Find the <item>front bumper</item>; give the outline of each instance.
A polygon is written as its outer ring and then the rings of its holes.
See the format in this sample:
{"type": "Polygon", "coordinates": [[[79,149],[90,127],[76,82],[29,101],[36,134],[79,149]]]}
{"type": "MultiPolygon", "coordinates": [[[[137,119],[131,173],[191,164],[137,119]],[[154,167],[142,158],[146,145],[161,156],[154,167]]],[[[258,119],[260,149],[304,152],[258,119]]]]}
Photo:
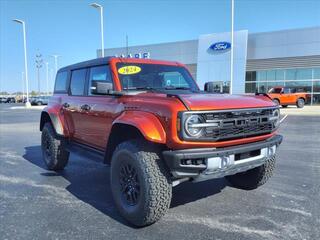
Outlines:
{"type": "Polygon", "coordinates": [[[282,135],[276,135],[266,140],[247,144],[246,144],[222,148],[207,148],[178,150],[171,150],[163,151],[163,157],[172,174],[175,179],[184,178],[191,178],[195,181],[199,181],[231,175],[251,169],[264,164],[268,158],[272,157],[275,153],[277,148],[282,142],[282,135]]]}

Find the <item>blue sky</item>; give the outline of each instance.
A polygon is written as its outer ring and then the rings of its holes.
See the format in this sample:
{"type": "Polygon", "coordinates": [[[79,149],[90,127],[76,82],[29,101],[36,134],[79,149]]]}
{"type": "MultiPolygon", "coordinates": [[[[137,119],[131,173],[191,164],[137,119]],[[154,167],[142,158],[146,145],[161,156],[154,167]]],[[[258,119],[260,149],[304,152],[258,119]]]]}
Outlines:
{"type": "MultiPolygon", "coordinates": [[[[53,58],[48,57],[52,54],[60,54],[59,67],[96,57],[96,49],[100,47],[100,35],[99,14],[97,10],[88,5],[95,1],[79,0],[0,0],[0,91],[21,91],[22,87],[21,72],[24,71],[23,52],[22,27],[11,20],[15,18],[25,20],[27,29],[27,41],[30,90],[37,90],[37,83],[35,61],[35,56],[39,51],[43,56],[44,60],[49,62],[49,68],[54,69],[53,58]]],[[[96,2],[103,5],[105,9],[104,16],[105,48],[125,46],[125,35],[129,35],[129,45],[139,45],[193,39],[197,39],[200,34],[230,31],[230,0],[224,0],[139,0],[127,0],[107,1],[97,0],[96,2]]],[[[249,29],[249,33],[272,31],[286,29],[320,26],[320,0],[235,0],[235,30],[249,29]]],[[[45,91],[45,65],[41,70],[41,89],[45,91]]]]}

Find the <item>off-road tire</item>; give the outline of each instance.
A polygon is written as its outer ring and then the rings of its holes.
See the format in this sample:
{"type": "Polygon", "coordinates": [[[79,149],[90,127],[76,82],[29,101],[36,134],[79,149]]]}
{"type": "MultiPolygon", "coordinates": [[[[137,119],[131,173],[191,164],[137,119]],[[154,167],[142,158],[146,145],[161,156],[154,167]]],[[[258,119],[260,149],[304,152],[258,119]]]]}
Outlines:
{"type": "Polygon", "coordinates": [[[273,156],[266,161],[266,163],[260,166],[242,173],[234,174],[236,175],[226,176],[226,178],[234,187],[242,189],[249,190],[255,189],[262,185],[266,183],[268,179],[272,176],[275,165],[276,160],[275,156],[273,156]]]}
{"type": "Polygon", "coordinates": [[[277,99],[275,99],[272,100],[277,106],[280,105],[280,101],[277,99]]]}
{"type": "Polygon", "coordinates": [[[296,103],[297,108],[303,108],[305,104],[305,100],[303,98],[299,98],[296,103]]]}
{"type": "Polygon", "coordinates": [[[69,157],[69,152],[65,150],[64,144],[64,140],[63,139],[59,139],[57,138],[54,130],[51,123],[47,122],[42,129],[41,144],[43,159],[48,169],[56,171],[63,170],[66,165],[67,165],[69,157]]]}
{"type": "Polygon", "coordinates": [[[282,105],[282,108],[287,108],[289,106],[287,105],[282,105]]]}
{"type": "Polygon", "coordinates": [[[119,144],[114,151],[111,162],[111,187],[114,201],[120,213],[127,221],[136,226],[140,227],[152,224],[159,220],[168,210],[171,202],[172,192],[172,184],[170,179],[169,172],[164,164],[160,153],[159,148],[143,140],[130,140],[119,144]],[[127,163],[135,169],[140,191],[135,204],[133,205],[128,204],[125,194],[121,191],[121,176],[123,176],[123,170],[121,175],[122,166],[126,166],[127,163]]]}

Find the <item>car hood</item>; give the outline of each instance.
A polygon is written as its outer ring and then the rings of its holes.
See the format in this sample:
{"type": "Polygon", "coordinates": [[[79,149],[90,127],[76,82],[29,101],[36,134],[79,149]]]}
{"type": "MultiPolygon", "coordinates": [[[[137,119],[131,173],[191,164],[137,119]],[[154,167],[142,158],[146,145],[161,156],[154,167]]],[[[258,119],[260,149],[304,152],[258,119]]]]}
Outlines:
{"type": "Polygon", "coordinates": [[[187,106],[191,110],[217,110],[228,109],[249,108],[270,107],[275,105],[271,100],[271,99],[265,96],[245,95],[241,95],[219,94],[178,94],[181,99],[187,106]]]}

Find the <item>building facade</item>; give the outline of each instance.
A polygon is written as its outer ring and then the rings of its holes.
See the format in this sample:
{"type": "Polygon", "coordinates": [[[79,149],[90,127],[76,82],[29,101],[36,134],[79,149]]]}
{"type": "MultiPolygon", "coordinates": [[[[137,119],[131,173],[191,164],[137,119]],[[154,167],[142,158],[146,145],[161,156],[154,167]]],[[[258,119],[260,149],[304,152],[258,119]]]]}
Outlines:
{"type": "MultiPolygon", "coordinates": [[[[266,92],[271,88],[275,86],[286,86],[310,93],[310,102],[314,104],[320,104],[320,27],[314,27],[312,28],[297,29],[260,33],[249,33],[245,30],[235,32],[234,37],[234,54],[233,79],[232,83],[233,93],[243,93],[266,92]]],[[[214,82],[218,91],[229,92],[230,82],[231,77],[230,73],[231,45],[230,33],[213,33],[215,34],[200,35],[199,39],[175,42],[136,46],[132,46],[120,48],[105,49],[105,56],[116,56],[144,58],[148,58],[162,60],[177,61],[186,64],[191,73],[202,89],[204,82],[210,81],[214,82]]],[[[97,50],[97,55],[101,56],[101,50],[97,50]]]]}

